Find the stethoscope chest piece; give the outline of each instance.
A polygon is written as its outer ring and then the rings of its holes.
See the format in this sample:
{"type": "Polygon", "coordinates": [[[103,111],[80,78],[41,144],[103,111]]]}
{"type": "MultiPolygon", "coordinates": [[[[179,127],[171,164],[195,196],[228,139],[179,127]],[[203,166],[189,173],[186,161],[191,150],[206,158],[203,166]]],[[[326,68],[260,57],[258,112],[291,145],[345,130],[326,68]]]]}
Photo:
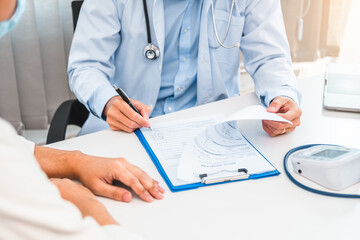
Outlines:
{"type": "Polygon", "coordinates": [[[146,58],[150,60],[154,60],[158,58],[160,56],[160,52],[158,47],[155,45],[151,43],[149,43],[144,49],[144,54],[146,58]]]}

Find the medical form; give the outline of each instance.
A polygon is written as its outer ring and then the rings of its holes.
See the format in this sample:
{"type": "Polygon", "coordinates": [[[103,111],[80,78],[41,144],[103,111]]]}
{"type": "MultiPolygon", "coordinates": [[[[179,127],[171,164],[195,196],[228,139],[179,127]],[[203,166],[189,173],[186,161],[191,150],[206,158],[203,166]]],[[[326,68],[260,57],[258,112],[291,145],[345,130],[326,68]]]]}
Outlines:
{"type": "Polygon", "coordinates": [[[246,139],[241,133],[237,127],[237,123],[236,119],[262,119],[278,121],[288,121],[273,113],[268,113],[264,107],[256,105],[244,109],[234,114],[227,118],[221,115],[212,115],[196,118],[153,124],[151,128],[142,128],[141,131],[146,140],[173,186],[178,186],[201,182],[201,176],[214,177],[223,177],[235,175],[252,174],[260,174],[266,172],[277,171],[246,139]]]}

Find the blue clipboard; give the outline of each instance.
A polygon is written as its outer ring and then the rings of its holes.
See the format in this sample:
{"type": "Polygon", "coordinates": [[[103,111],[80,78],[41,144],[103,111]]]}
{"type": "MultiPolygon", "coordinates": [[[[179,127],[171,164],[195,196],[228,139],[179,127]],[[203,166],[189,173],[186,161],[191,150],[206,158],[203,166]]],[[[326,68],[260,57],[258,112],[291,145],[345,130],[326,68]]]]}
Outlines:
{"type": "Polygon", "coordinates": [[[273,166],[275,170],[259,174],[250,174],[246,179],[242,179],[229,181],[225,181],[217,183],[206,184],[201,182],[182,185],[176,186],[173,185],[162,166],[157,157],[153,151],[145,138],[142,133],[140,129],[137,129],[135,132],[136,135],[148,154],[155,165],[160,174],[172,192],[176,192],[194,189],[201,187],[214,185],[226,183],[231,182],[247,180],[252,179],[256,179],[273,176],[279,175],[280,173],[254,146],[244,137],[249,144],[268,162],[273,166]]]}

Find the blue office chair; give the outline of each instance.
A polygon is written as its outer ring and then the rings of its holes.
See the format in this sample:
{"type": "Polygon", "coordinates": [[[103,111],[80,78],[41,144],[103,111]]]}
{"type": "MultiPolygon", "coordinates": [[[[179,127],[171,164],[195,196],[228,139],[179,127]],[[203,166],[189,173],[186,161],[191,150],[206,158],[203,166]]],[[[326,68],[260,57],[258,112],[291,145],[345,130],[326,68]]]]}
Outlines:
{"type": "MultiPolygon", "coordinates": [[[[82,127],[88,117],[89,113],[85,106],[76,99],[71,99],[73,100],[68,100],[64,102],[60,105],[56,111],[50,124],[50,127],[48,132],[46,144],[50,144],[56,142],[61,141],[65,139],[66,129],[69,124],[78,125],[76,126],[82,127]]],[[[72,7],[73,22],[74,32],[76,27],[76,26],[83,1],[72,1],[71,7],[72,7]]]]}

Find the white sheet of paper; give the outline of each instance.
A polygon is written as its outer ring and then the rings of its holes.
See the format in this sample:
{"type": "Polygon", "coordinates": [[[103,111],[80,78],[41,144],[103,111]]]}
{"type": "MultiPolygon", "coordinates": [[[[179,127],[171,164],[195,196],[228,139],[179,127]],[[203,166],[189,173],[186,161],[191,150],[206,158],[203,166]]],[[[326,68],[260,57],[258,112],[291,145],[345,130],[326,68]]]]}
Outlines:
{"type": "Polygon", "coordinates": [[[250,119],[267,120],[286,122],[292,124],[292,122],[286,119],[281,117],[274,113],[267,112],[265,107],[261,105],[254,105],[245,108],[231,115],[225,119],[221,120],[221,122],[224,122],[236,120],[246,120],[250,119]]]}
{"type": "Polygon", "coordinates": [[[159,124],[152,124],[150,128],[142,128],[141,131],[155,154],[170,180],[174,186],[189,184],[189,182],[181,180],[177,176],[178,166],[180,158],[186,147],[201,131],[210,125],[215,124],[219,119],[224,118],[222,115],[214,115],[212,116],[208,116],[201,118],[195,118],[177,121],[167,122],[159,124]]]}
{"type": "Polygon", "coordinates": [[[251,119],[264,119],[276,121],[288,121],[273,113],[268,113],[264,107],[256,105],[248,107],[234,114],[227,118],[221,115],[215,115],[157,124],[152,124],[151,128],[142,128],[141,130],[145,138],[158,159],[163,168],[173,185],[177,186],[191,183],[200,182],[198,174],[206,173],[210,175],[215,174],[218,176],[223,176],[231,174],[238,168],[242,168],[246,165],[247,169],[253,173],[260,173],[275,170],[273,166],[264,159],[243,137],[240,132],[235,132],[227,127],[219,128],[214,128],[215,124],[224,123],[228,121],[251,119]],[[203,130],[209,128],[207,133],[203,130]],[[200,142],[194,143],[195,140],[200,142]]]}

